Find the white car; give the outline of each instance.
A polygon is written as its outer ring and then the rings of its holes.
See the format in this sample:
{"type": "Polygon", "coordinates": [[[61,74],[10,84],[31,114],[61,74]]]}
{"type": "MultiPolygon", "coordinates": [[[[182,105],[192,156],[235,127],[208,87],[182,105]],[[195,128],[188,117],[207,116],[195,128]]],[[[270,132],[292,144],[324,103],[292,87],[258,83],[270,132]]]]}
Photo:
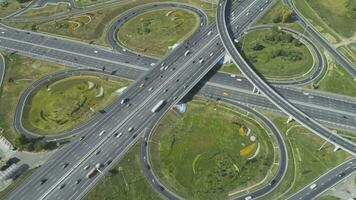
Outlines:
{"type": "Polygon", "coordinates": [[[309,186],[311,187],[308,188],[313,189],[317,187],[317,184],[315,183],[309,186]]]}

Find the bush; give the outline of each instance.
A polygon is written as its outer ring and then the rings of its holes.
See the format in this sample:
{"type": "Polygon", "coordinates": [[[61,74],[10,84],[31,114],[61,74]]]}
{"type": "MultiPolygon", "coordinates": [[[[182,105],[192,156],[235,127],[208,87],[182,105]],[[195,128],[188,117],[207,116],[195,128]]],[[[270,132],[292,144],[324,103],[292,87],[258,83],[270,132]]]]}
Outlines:
{"type": "Polygon", "coordinates": [[[32,1],[30,0],[17,0],[19,4],[20,3],[26,3],[32,1]]]}
{"type": "Polygon", "coordinates": [[[8,5],[8,1],[2,1],[4,2],[0,2],[0,6],[3,7],[7,7],[8,5]]]}

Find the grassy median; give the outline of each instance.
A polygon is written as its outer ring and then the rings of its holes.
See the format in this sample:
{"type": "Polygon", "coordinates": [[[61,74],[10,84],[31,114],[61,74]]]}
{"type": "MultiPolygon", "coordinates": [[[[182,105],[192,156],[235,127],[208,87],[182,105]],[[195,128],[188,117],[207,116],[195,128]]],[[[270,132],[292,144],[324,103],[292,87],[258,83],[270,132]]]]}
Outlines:
{"type": "Polygon", "coordinates": [[[197,99],[187,104],[187,112],[183,114],[178,113],[175,111],[169,111],[156,128],[152,139],[150,142],[150,151],[153,167],[157,174],[165,185],[175,191],[183,197],[187,199],[226,199],[229,192],[238,188],[242,189],[258,183],[264,178],[269,171],[274,159],[274,150],[272,147],[272,142],[262,125],[251,116],[247,116],[245,112],[239,110],[233,107],[211,101],[197,99]]]}
{"type": "MultiPolygon", "coordinates": [[[[43,21],[31,22],[31,17],[27,23],[21,22],[16,23],[10,21],[6,22],[8,25],[23,29],[47,33],[61,36],[62,37],[66,37],[105,46],[109,46],[106,40],[107,35],[106,34],[107,30],[112,23],[119,15],[132,8],[146,3],[159,2],[167,2],[167,0],[139,0],[137,1],[130,1],[126,3],[119,3],[113,4],[101,9],[89,12],[85,12],[73,16],[69,16],[65,18],[60,18],[52,21],[44,20],[43,21]]],[[[198,0],[178,0],[174,2],[187,3],[202,9],[207,15],[211,21],[215,16],[216,4],[213,5],[209,3],[198,0]]]]}
{"type": "Polygon", "coordinates": [[[159,9],[161,10],[150,11],[136,16],[124,24],[119,30],[117,38],[119,42],[128,48],[141,53],[159,57],[164,55],[171,50],[174,45],[182,41],[183,41],[193,33],[199,25],[199,19],[196,14],[186,10],[180,9],[159,9]]]}
{"type": "MultiPolygon", "coordinates": [[[[344,37],[351,37],[355,35],[356,29],[356,2],[353,0],[308,0],[309,1],[301,0],[306,2],[307,5],[303,5],[311,8],[315,12],[317,16],[321,18],[325,24],[344,37]]],[[[315,20],[314,16],[311,20],[315,20]]],[[[301,9],[302,12],[305,9],[301,9]]],[[[302,5],[304,4],[299,4],[302,5]]]]}
{"type": "Polygon", "coordinates": [[[308,48],[302,43],[291,35],[282,31],[280,31],[276,28],[269,30],[260,30],[249,33],[242,39],[240,39],[242,44],[239,45],[248,61],[255,69],[259,73],[265,78],[271,80],[284,80],[297,79],[307,75],[313,67],[313,58],[308,48]]]}
{"type": "Polygon", "coordinates": [[[273,121],[277,127],[284,135],[284,139],[288,149],[288,167],[286,175],[280,185],[272,192],[261,199],[267,200],[272,199],[285,199],[292,194],[302,188],[327,171],[346,160],[348,158],[350,158],[350,154],[340,150],[334,153],[334,146],[329,143],[325,143],[325,141],[296,122],[286,123],[288,118],[284,116],[268,113],[264,114],[273,121]]]}
{"type": "Polygon", "coordinates": [[[6,70],[3,84],[0,95],[0,108],[1,112],[0,119],[0,127],[4,130],[2,134],[4,136],[11,142],[14,143],[15,139],[18,134],[15,130],[13,126],[13,121],[16,108],[18,102],[20,97],[21,93],[35,81],[41,77],[52,72],[65,69],[67,68],[63,66],[56,64],[38,60],[32,59],[27,57],[21,56],[14,54],[3,54],[5,57],[6,70]]]}
{"type": "Polygon", "coordinates": [[[116,90],[129,84],[129,81],[118,79],[104,75],[100,75],[96,76],[92,75],[84,75],[80,76],[74,76],[62,79],[42,86],[32,94],[26,105],[24,113],[24,126],[28,129],[39,134],[54,134],[74,128],[85,122],[97,112],[109,104],[117,95],[116,90]]]}

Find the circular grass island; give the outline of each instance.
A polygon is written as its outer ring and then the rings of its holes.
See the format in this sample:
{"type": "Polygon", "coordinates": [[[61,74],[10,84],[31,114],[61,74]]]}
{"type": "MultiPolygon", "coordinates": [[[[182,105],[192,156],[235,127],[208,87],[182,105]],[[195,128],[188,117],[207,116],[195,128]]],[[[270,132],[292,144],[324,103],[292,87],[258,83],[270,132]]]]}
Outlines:
{"type": "Polygon", "coordinates": [[[240,39],[241,43],[239,48],[242,48],[244,56],[249,64],[264,78],[273,81],[281,81],[299,79],[309,74],[312,70],[314,66],[314,62],[313,57],[308,47],[290,34],[279,30],[276,28],[271,29],[256,30],[247,34],[244,38],[240,39]]]}
{"type": "Polygon", "coordinates": [[[273,163],[275,158],[274,154],[273,143],[262,123],[246,113],[246,112],[229,105],[200,99],[197,99],[187,104],[187,109],[185,113],[179,113],[176,111],[169,111],[162,119],[156,127],[149,143],[149,150],[152,167],[164,186],[169,188],[185,199],[226,199],[229,193],[241,190],[262,181],[271,169],[273,163]]]}
{"type": "Polygon", "coordinates": [[[198,28],[200,20],[197,14],[187,10],[174,8],[170,9],[161,9],[145,12],[134,17],[122,25],[117,34],[117,38],[120,44],[133,51],[152,56],[161,57],[171,50],[175,44],[185,40],[187,38],[198,28]]]}
{"type": "Polygon", "coordinates": [[[47,84],[42,85],[33,92],[26,101],[23,117],[23,124],[26,129],[40,135],[52,135],[68,131],[79,126],[89,120],[94,114],[108,105],[118,95],[117,90],[128,85],[129,81],[114,78],[104,75],[95,75],[90,74],[86,75],[77,75],[50,82],[47,84]]]}

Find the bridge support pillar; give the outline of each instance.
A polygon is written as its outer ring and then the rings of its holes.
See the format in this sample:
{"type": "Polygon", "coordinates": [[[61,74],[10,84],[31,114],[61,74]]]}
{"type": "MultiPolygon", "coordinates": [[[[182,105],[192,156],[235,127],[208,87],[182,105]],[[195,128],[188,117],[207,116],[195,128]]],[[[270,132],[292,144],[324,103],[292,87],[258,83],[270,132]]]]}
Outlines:
{"type": "Polygon", "coordinates": [[[252,91],[253,94],[260,94],[260,92],[258,88],[254,87],[252,91]]]}
{"type": "Polygon", "coordinates": [[[223,59],[223,64],[230,63],[232,62],[232,59],[230,55],[231,54],[225,53],[225,55],[223,59]]]}

